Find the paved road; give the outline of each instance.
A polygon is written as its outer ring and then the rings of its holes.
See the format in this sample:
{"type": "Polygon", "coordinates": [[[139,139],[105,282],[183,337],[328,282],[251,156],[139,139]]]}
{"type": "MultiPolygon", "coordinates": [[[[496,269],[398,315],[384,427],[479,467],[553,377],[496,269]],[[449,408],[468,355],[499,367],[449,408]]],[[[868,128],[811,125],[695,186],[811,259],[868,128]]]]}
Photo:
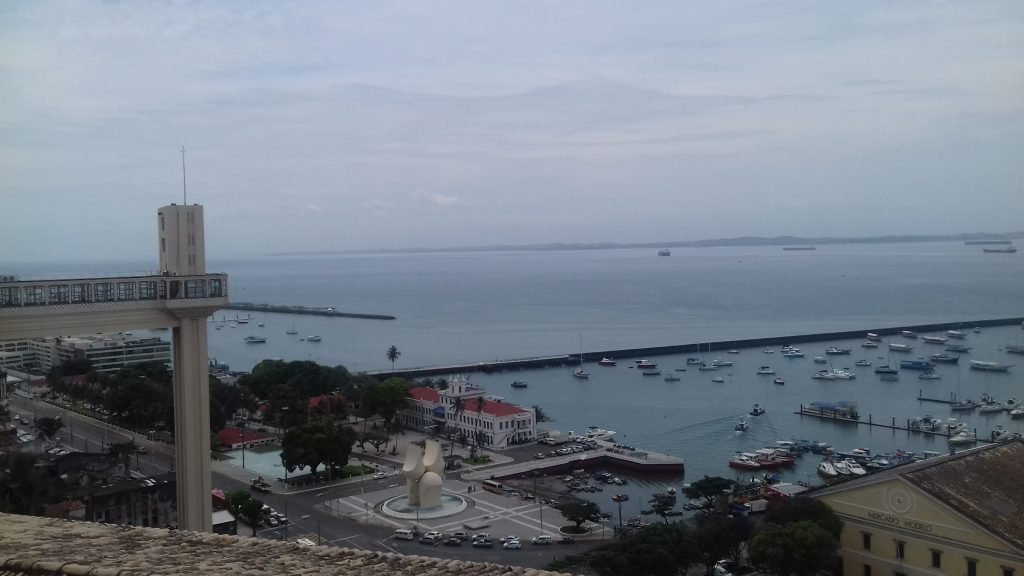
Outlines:
{"type": "MultiPolygon", "coordinates": [[[[376,490],[384,483],[396,483],[394,477],[379,480],[365,479],[335,485],[273,494],[254,494],[267,504],[288,517],[290,521],[286,526],[259,529],[257,535],[262,538],[291,540],[304,537],[323,544],[377,551],[491,562],[541,568],[558,556],[582,552],[583,544],[535,546],[525,542],[522,550],[503,550],[498,542],[493,549],[474,549],[467,542],[459,547],[433,546],[413,541],[402,541],[393,539],[393,528],[363,523],[331,514],[324,504],[329,500],[376,490]]],[[[79,451],[101,453],[103,444],[129,441],[133,436],[110,425],[52,405],[15,396],[11,400],[11,412],[20,414],[31,422],[32,417],[61,416],[66,426],[61,432],[65,445],[79,451]]],[[[147,448],[147,453],[138,456],[132,465],[140,474],[150,475],[174,470],[174,454],[172,446],[135,436],[136,443],[147,448]]],[[[212,473],[213,486],[226,492],[250,489],[242,471],[234,474],[212,473]]],[[[239,535],[248,536],[252,534],[250,527],[239,524],[239,535]]],[[[41,443],[37,440],[36,449],[41,449],[41,443]]],[[[381,460],[391,466],[395,463],[381,460]]]]}

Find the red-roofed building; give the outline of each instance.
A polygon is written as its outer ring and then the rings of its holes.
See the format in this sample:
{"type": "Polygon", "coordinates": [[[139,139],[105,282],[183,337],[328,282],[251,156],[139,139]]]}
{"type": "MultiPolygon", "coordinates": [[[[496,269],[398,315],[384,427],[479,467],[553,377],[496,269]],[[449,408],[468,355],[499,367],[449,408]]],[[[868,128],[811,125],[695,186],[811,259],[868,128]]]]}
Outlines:
{"type": "Polygon", "coordinates": [[[484,390],[471,385],[468,381],[461,379],[451,379],[446,390],[421,387],[410,389],[410,407],[402,413],[402,421],[406,426],[420,430],[432,431],[440,434],[446,426],[457,428],[473,439],[478,432],[482,435],[482,446],[500,449],[536,440],[535,411],[505,402],[501,398],[484,397],[484,390]],[[455,411],[458,397],[462,399],[462,411],[455,411]]]}
{"type": "Polygon", "coordinates": [[[269,444],[275,441],[274,437],[268,434],[235,428],[226,428],[218,432],[218,437],[224,449],[229,450],[240,449],[243,445],[247,448],[269,444]]]}

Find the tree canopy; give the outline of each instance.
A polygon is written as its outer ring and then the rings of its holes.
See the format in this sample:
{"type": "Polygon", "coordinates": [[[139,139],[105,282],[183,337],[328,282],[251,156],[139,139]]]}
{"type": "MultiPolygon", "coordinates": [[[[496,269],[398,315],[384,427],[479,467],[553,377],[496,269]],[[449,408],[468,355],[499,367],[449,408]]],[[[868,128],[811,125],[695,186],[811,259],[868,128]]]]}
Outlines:
{"type": "Polygon", "coordinates": [[[796,522],[783,525],[771,523],[764,524],[750,543],[749,558],[752,564],[776,576],[813,576],[825,570],[832,569],[838,561],[838,541],[826,530],[806,519],[796,522]]]}
{"type": "Polygon", "coordinates": [[[36,429],[48,440],[52,440],[56,435],[58,431],[64,427],[63,421],[58,418],[50,417],[41,417],[36,420],[36,429]]]}
{"type": "Polygon", "coordinates": [[[356,440],[356,433],[346,428],[336,427],[318,422],[311,422],[306,424],[290,428],[283,437],[281,457],[282,463],[289,472],[293,472],[300,467],[308,467],[315,475],[320,464],[336,467],[346,466],[351,453],[352,447],[356,440]]]}
{"type": "Polygon", "coordinates": [[[625,538],[602,546],[587,554],[587,563],[598,576],[674,576],[678,574],[685,574],[687,569],[699,559],[693,532],[682,523],[673,522],[645,527],[625,538]]]}
{"type": "Polygon", "coordinates": [[[342,366],[328,367],[309,361],[300,361],[264,360],[255,366],[250,374],[240,378],[238,384],[248,389],[257,397],[265,400],[271,417],[286,412],[294,414],[306,413],[308,398],[339,391],[347,395],[350,388],[350,373],[342,366]]]}
{"type": "Polygon", "coordinates": [[[592,519],[601,513],[600,509],[596,503],[586,500],[574,500],[562,504],[559,509],[563,517],[569,521],[575,523],[578,532],[583,523],[592,519]]]}
{"type": "Polygon", "coordinates": [[[702,509],[706,514],[710,514],[713,510],[717,501],[731,490],[735,482],[726,478],[705,476],[705,477],[692,483],[682,491],[689,499],[698,499],[702,501],[702,509]]]}
{"type": "Polygon", "coordinates": [[[798,496],[792,498],[771,502],[765,515],[764,522],[784,525],[804,520],[808,520],[824,529],[837,539],[839,538],[842,530],[842,522],[832,509],[820,500],[804,496],[798,496]]]}

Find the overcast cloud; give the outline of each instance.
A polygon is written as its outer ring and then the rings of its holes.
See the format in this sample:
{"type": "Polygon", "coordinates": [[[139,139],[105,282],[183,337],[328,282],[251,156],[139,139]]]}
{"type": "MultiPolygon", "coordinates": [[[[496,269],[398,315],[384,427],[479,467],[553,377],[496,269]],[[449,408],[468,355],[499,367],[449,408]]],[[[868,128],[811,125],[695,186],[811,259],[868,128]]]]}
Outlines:
{"type": "Polygon", "coordinates": [[[187,146],[189,201],[205,204],[208,254],[214,258],[249,253],[558,242],[656,242],[750,235],[864,235],[1018,230],[1024,221],[1024,6],[1017,1],[956,3],[822,2],[419,2],[3,2],[0,9],[0,261],[69,260],[109,254],[121,259],[156,259],[155,212],[160,205],[181,201],[180,146],[187,146]]]}

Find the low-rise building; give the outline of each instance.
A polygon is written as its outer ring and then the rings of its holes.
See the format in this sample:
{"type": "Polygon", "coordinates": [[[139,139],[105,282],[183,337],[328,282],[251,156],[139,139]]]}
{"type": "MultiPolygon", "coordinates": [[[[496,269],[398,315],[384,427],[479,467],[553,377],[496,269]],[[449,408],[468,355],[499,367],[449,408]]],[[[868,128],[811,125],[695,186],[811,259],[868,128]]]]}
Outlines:
{"type": "Polygon", "coordinates": [[[83,519],[89,521],[147,527],[158,527],[177,526],[177,497],[175,472],[171,472],[147,478],[115,479],[85,488],[72,495],[71,499],[81,500],[86,506],[83,519]]]}
{"type": "Polygon", "coordinates": [[[261,446],[275,442],[276,438],[269,434],[238,428],[226,428],[218,432],[218,438],[224,450],[232,450],[244,448],[252,448],[257,446],[261,446]]]}
{"type": "Polygon", "coordinates": [[[1024,440],[1014,440],[913,463],[815,491],[810,495],[828,504],[844,523],[840,544],[844,575],[881,576],[951,574],[959,576],[1024,576],[1024,493],[1019,485],[1024,475],[1024,440]]]}
{"type": "Polygon", "coordinates": [[[94,370],[111,373],[129,365],[152,362],[161,362],[167,364],[171,363],[171,343],[158,337],[136,337],[129,333],[120,333],[65,337],[41,338],[0,342],[0,366],[7,368],[22,368],[45,372],[67,360],[84,358],[90,360],[94,370]]]}
{"type": "Polygon", "coordinates": [[[448,427],[457,430],[473,440],[479,433],[483,447],[500,449],[536,440],[536,420],[534,411],[505,401],[500,398],[486,397],[483,389],[474,386],[464,379],[451,379],[446,390],[438,390],[426,387],[418,387],[410,390],[410,407],[402,413],[402,423],[408,427],[440,434],[448,427]]]}

